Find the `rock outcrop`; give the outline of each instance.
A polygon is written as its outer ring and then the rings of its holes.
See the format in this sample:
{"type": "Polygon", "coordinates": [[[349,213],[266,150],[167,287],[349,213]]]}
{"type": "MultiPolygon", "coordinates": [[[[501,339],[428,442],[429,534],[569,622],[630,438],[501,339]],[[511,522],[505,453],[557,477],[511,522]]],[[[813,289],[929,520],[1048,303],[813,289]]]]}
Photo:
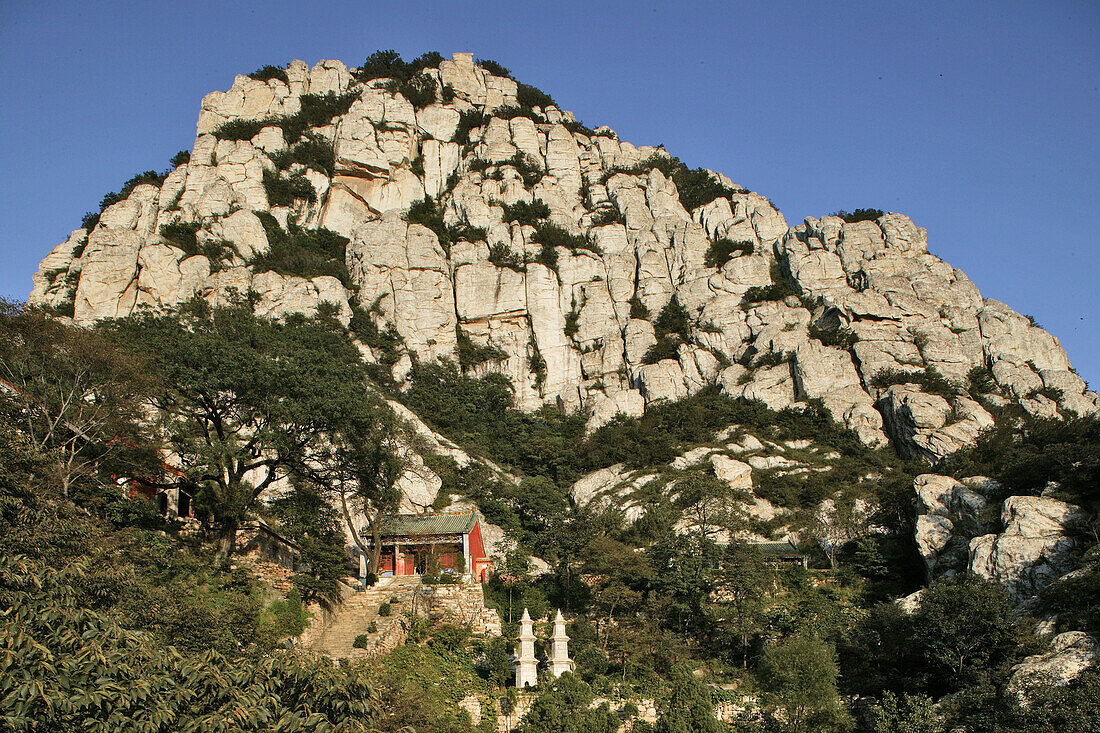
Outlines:
{"type": "Polygon", "coordinates": [[[204,97],[189,162],[168,173],[160,185],[142,184],[102,212],[93,231],[79,229],[42,260],[30,299],[82,324],[175,305],[196,296],[218,303],[233,294],[254,291],[259,314],[311,313],[327,301],[347,324],[354,306],[370,310],[380,328],[392,328],[403,341],[394,379],[404,380],[413,361],[454,358],[461,335],[495,355],[470,368],[477,374],[498,370],[513,382],[518,406],[529,410],[546,403],[587,411],[591,430],[620,414],[637,415],[652,403],[684,397],[710,386],[781,409],[815,399],[869,446],[892,444],[904,455],[936,461],[971,442],[992,420],[990,408],[1012,400],[1034,414],[1094,413],[1100,400],[1074,372],[1057,339],[998,301],[984,299],[964,274],[928,252],[926,231],[896,212],[863,222],[827,216],[791,227],[768,199],[709,172],[716,197],[688,210],[675,181],[679,164],[662,149],[622,142],[608,127],[588,130],[563,109],[520,107],[516,81],[485,72],[468,54],[459,54],[426,71],[440,90],[434,103],[412,102],[381,79],[363,80],[339,61],[289,64],[283,80],[238,76],[229,90],[204,97]],[[286,231],[326,229],[346,238],[346,277],[300,276],[262,260],[271,247],[272,222],[286,231]],[[328,94],[347,104],[303,133],[285,123],[328,94]],[[654,328],[657,315],[673,301],[687,312],[688,325],[673,335],[654,328]],[[293,153],[302,140],[331,151],[330,167],[293,153]],[[197,246],[187,247],[164,235],[165,224],[192,227],[197,246]],[[426,195],[433,201],[441,221],[408,214],[426,195]],[[547,216],[524,216],[517,211],[538,201],[547,216]]]}

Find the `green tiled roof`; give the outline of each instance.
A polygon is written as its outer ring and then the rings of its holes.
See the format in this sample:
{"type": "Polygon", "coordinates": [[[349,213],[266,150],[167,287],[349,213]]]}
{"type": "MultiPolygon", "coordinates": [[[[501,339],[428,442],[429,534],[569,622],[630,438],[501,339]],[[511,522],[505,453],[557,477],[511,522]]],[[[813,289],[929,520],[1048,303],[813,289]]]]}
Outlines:
{"type": "Polygon", "coordinates": [[[381,536],[437,535],[442,534],[460,534],[470,532],[476,522],[476,515],[473,511],[463,513],[415,514],[394,515],[384,519],[381,529],[381,536]]]}
{"type": "Polygon", "coordinates": [[[801,556],[801,553],[793,543],[788,540],[787,541],[769,542],[761,542],[753,543],[753,546],[759,548],[764,555],[777,556],[801,556]]]}

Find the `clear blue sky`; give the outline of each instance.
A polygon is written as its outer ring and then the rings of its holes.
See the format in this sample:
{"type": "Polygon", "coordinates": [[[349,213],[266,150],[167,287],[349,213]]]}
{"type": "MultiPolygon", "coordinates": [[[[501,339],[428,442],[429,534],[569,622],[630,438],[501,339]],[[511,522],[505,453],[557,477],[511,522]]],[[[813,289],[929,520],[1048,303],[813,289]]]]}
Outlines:
{"type": "Polygon", "coordinates": [[[1031,2],[584,2],[359,2],[21,3],[5,0],[0,5],[0,58],[5,78],[0,120],[0,296],[25,298],[37,263],[106,194],[138,171],[164,168],[173,152],[191,148],[200,98],[263,64],[336,58],[354,66],[375,49],[394,48],[409,59],[425,51],[470,51],[510,67],[517,78],[546,90],[589,125],[610,124],[626,141],[660,144],[692,166],[706,165],[771,198],[792,223],[839,209],[870,207],[903,212],[928,229],[931,250],[968,274],[984,293],[1035,317],[1061,339],[1082,376],[1100,387],[1100,319],[1098,225],[1100,218],[1100,4],[1094,0],[1031,2]]]}

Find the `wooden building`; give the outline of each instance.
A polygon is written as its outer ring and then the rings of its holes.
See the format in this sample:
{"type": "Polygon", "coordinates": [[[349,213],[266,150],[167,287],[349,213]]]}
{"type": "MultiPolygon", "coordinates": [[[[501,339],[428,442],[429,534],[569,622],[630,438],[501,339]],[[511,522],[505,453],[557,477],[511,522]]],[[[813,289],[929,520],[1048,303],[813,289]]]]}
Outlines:
{"type": "Polygon", "coordinates": [[[471,574],[479,582],[485,582],[492,565],[491,560],[486,556],[477,514],[473,511],[460,513],[407,514],[395,515],[385,518],[381,527],[380,575],[417,575],[426,573],[432,554],[438,559],[440,570],[471,574]]]}

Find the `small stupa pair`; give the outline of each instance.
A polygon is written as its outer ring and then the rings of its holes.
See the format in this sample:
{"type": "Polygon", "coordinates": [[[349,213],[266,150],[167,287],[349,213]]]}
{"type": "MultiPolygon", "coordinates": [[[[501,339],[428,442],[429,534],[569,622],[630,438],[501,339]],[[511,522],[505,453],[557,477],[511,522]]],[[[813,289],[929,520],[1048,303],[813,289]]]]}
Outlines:
{"type": "MultiPolygon", "coordinates": [[[[513,658],[513,663],[517,688],[537,685],[537,669],[538,661],[535,655],[534,643],[536,639],[533,629],[533,622],[526,607],[521,620],[521,629],[518,639],[519,644],[517,653],[513,658]]],[[[568,655],[568,638],[565,628],[565,620],[559,609],[555,618],[550,650],[547,662],[552,675],[556,678],[565,672],[574,672],[575,665],[568,655]]]]}

